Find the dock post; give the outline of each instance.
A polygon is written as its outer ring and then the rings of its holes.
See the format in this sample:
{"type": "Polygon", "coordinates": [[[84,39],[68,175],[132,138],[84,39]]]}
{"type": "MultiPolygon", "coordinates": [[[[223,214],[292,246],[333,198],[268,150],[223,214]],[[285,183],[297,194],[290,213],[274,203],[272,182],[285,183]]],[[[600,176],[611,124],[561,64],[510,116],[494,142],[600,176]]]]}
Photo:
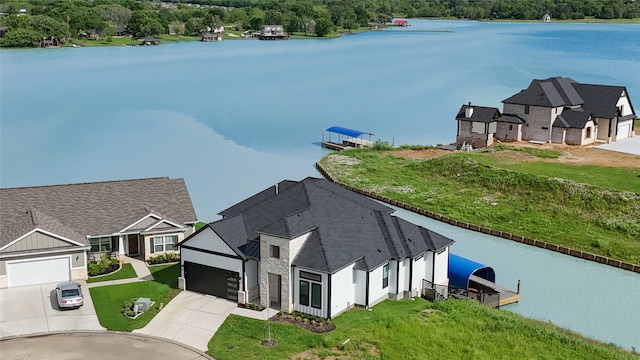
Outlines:
{"type": "Polygon", "coordinates": [[[520,294],[520,279],[518,279],[517,288],[517,294],[520,294]]]}

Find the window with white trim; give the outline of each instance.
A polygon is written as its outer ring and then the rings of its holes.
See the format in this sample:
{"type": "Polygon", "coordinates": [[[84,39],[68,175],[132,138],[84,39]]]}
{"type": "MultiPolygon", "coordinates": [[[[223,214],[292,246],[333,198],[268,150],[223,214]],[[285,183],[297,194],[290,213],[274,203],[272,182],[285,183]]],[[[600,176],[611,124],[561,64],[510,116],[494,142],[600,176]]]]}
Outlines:
{"type": "Polygon", "coordinates": [[[153,250],[152,252],[159,252],[172,251],[176,249],[177,242],[178,236],[176,235],[168,235],[166,236],[155,236],[152,238],[153,250]]]}
{"type": "Polygon", "coordinates": [[[95,238],[90,238],[89,240],[91,247],[91,252],[107,252],[111,251],[111,237],[99,237],[95,238]]]}
{"type": "Polygon", "coordinates": [[[385,264],[383,268],[383,282],[382,287],[383,289],[388,287],[389,285],[389,264],[385,264]]]}

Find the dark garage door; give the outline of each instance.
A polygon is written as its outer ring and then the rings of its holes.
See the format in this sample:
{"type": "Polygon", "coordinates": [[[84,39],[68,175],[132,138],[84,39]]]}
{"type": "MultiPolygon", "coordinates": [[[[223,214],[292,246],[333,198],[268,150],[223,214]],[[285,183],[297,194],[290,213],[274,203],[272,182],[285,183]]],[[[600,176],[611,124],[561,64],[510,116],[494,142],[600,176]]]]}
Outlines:
{"type": "Polygon", "coordinates": [[[237,272],[207,266],[190,262],[185,262],[185,277],[187,290],[209,294],[217,297],[224,298],[237,302],[237,295],[239,283],[239,276],[237,272]]]}

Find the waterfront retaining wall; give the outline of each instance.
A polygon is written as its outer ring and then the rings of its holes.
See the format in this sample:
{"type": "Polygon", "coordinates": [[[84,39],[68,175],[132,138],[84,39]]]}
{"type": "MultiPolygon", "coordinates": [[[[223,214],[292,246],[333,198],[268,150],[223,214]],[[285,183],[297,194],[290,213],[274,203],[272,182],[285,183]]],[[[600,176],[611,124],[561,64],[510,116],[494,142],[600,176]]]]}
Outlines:
{"type": "Polygon", "coordinates": [[[640,265],[637,265],[588,252],[574,249],[563,246],[529,238],[519,235],[488,228],[483,226],[460,221],[411,205],[368,191],[360,189],[350,185],[344,184],[336,180],[322,168],[320,164],[316,162],[316,168],[325,178],[334,183],[342,186],[350,190],[383,202],[435,219],[452,225],[479,232],[500,237],[522,243],[588,260],[597,262],[622,269],[640,273],[640,265]]]}

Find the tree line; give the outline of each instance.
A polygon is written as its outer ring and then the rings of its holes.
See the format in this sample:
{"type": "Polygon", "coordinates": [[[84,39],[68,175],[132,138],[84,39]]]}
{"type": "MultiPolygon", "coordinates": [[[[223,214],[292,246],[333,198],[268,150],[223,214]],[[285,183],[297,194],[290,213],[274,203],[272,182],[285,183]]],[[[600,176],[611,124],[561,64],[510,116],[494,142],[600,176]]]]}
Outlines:
{"type": "Polygon", "coordinates": [[[581,19],[587,17],[606,19],[631,19],[640,17],[640,1],[630,0],[176,0],[163,2],[144,0],[0,0],[0,25],[7,28],[0,42],[0,46],[19,47],[37,46],[42,38],[54,37],[65,41],[85,36],[90,31],[108,37],[117,35],[125,28],[135,37],[169,34],[169,29],[176,33],[186,35],[197,35],[208,28],[223,25],[232,26],[237,30],[259,30],[263,24],[282,24],[288,33],[303,33],[325,36],[339,29],[350,30],[368,26],[372,23],[388,23],[393,17],[539,20],[545,12],[555,19],[581,19]]]}

